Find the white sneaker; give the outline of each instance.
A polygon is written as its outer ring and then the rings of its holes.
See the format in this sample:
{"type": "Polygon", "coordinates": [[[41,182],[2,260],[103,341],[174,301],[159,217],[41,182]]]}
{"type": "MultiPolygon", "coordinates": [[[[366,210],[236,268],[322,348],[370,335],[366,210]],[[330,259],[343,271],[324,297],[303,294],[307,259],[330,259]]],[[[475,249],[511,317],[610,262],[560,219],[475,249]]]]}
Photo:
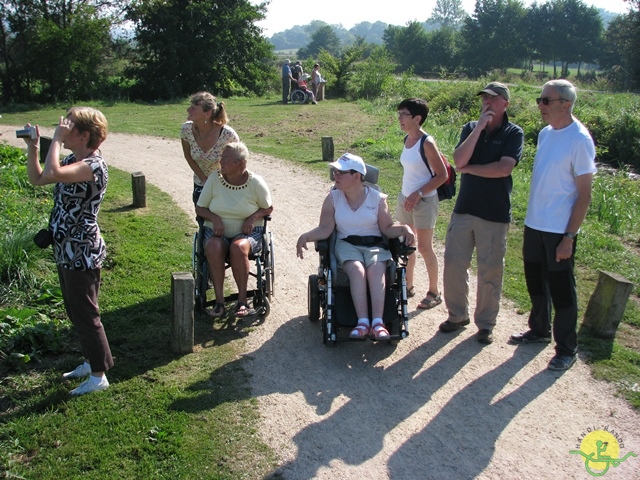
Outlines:
{"type": "Polygon", "coordinates": [[[63,373],[63,378],[68,380],[73,379],[85,378],[91,374],[91,366],[87,363],[83,363],[75,368],[73,371],[69,372],[63,373]]]}
{"type": "Polygon", "coordinates": [[[109,383],[105,375],[97,382],[92,379],[95,377],[91,377],[83,382],[75,389],[69,392],[72,395],[77,396],[82,395],[96,391],[106,390],[109,386],[109,383]]]}

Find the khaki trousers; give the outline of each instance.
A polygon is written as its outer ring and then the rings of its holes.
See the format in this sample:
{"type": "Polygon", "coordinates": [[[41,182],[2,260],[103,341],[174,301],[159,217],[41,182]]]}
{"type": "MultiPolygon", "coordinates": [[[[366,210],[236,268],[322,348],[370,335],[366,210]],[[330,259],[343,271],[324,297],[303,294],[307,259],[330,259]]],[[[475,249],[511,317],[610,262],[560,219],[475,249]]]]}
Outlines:
{"type": "Polygon", "coordinates": [[[449,223],[445,245],[443,280],[444,298],[449,314],[448,320],[452,323],[458,323],[469,319],[469,269],[474,248],[476,252],[477,264],[477,279],[476,306],[474,316],[474,321],[478,328],[492,330],[495,325],[499,309],[503,278],[504,260],[506,249],[506,238],[509,224],[487,221],[471,215],[454,213],[449,223]]]}

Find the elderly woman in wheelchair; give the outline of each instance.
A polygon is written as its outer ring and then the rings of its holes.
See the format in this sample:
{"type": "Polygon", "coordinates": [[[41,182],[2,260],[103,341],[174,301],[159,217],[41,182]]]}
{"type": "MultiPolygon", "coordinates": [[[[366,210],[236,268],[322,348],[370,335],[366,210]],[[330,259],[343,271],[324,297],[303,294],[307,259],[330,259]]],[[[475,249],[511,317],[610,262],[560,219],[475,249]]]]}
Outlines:
{"type": "Polygon", "coordinates": [[[205,220],[204,236],[205,240],[204,248],[211,280],[213,284],[216,300],[214,307],[206,310],[207,314],[215,319],[225,316],[224,291],[224,282],[227,256],[238,288],[237,303],[234,312],[236,316],[242,317],[256,313],[247,305],[247,287],[250,269],[249,254],[254,254],[261,249],[264,224],[264,218],[271,214],[273,209],[270,191],[263,178],[247,170],[248,149],[242,142],[235,142],[226,146],[221,155],[220,170],[209,176],[196,205],[196,214],[205,220]]]}
{"type": "Polygon", "coordinates": [[[412,245],[415,235],[409,226],[395,224],[389,212],[385,194],[365,184],[366,166],[360,157],[346,153],[330,165],[335,181],[335,188],[330,191],[323,203],[319,226],[301,235],[297,242],[297,256],[302,258],[308,242],[326,239],[336,230],[335,256],[348,277],[351,295],[357,318],[357,325],[351,330],[349,337],[353,339],[365,339],[370,336],[376,340],[390,340],[390,335],[383,321],[383,313],[385,304],[386,274],[388,262],[392,261],[392,254],[383,243],[383,235],[389,238],[396,238],[404,236],[405,245],[412,245]],[[371,320],[370,322],[367,287],[371,304],[371,320]]]}

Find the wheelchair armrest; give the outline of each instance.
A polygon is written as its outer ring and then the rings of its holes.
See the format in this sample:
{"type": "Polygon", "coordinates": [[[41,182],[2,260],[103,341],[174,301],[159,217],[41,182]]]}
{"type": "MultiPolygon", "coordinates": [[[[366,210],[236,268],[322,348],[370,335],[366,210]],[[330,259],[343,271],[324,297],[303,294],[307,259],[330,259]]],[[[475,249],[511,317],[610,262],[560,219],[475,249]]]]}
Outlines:
{"type": "Polygon", "coordinates": [[[315,246],[315,250],[321,254],[327,253],[329,249],[329,239],[323,239],[314,242],[315,246]]]}
{"type": "Polygon", "coordinates": [[[398,238],[389,239],[389,248],[394,258],[405,257],[413,253],[416,249],[415,247],[407,245],[398,238]]]}

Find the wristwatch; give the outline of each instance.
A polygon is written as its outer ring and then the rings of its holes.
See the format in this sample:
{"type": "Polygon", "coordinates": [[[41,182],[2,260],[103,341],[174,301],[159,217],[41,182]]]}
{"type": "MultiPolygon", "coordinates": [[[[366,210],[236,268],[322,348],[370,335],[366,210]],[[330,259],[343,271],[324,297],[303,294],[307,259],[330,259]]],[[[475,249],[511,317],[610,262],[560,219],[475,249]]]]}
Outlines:
{"type": "Polygon", "coordinates": [[[563,235],[566,237],[572,240],[573,240],[577,237],[577,233],[567,232],[563,235]]]}
{"type": "Polygon", "coordinates": [[[418,191],[418,192],[421,198],[423,198],[425,196],[422,191],[421,189],[419,190],[418,191]]]}

